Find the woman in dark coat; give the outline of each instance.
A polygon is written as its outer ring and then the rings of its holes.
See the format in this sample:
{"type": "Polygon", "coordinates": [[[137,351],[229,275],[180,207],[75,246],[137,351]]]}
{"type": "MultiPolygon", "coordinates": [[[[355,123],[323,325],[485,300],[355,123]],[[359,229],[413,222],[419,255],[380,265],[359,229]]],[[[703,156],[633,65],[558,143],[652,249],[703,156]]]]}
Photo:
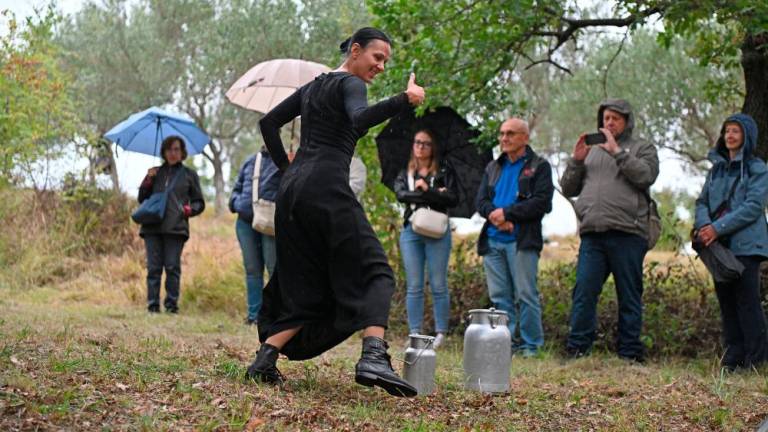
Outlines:
{"type": "Polygon", "coordinates": [[[246,376],[252,379],[279,385],[284,380],[275,366],[280,352],[293,361],[312,358],[332,348],[360,330],[364,330],[362,356],[356,367],[355,382],[367,386],[380,386],[394,396],[415,396],[416,390],[393,371],[384,338],[395,281],[383,249],[349,185],[349,168],[357,140],[367,133],[367,129],[392,117],[410,104],[416,105],[423,101],[424,91],[411,75],[406,91],[368,107],[366,84],[382,71],[391,54],[389,37],[379,30],[364,27],[341,45],[346,61],[336,70],[322,75],[298,90],[260,120],[262,135],[275,163],[284,173],[277,198],[275,222],[277,250],[277,267],[266,288],[258,323],[261,347],[246,376]],[[279,135],[280,127],[300,115],[302,119],[300,148],[290,166],[279,135]]]}
{"type": "Polygon", "coordinates": [[[166,312],[177,313],[180,288],[181,266],[181,255],[184,244],[189,237],[189,227],[188,218],[199,215],[205,208],[198,175],[194,170],[183,165],[182,161],[187,157],[185,142],[180,136],[170,136],[161,143],[161,156],[164,162],[161,166],[150,168],[139,189],[138,200],[140,204],[154,193],[165,191],[172,184],[174,189],[169,193],[164,217],[161,223],[141,225],[140,236],[145,240],[147,265],[148,311],[154,313],[160,312],[160,287],[163,268],[166,273],[166,295],[164,303],[166,312]]]}

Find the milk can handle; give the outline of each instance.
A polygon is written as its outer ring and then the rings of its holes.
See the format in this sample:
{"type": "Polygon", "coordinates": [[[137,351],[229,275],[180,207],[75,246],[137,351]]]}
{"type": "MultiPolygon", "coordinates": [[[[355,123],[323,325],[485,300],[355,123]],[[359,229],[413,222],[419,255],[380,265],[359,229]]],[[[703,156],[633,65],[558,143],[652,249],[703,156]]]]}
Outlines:
{"type": "Polygon", "coordinates": [[[414,360],[410,362],[405,359],[402,359],[403,363],[410,365],[414,365],[418,360],[426,349],[428,349],[432,344],[434,340],[435,339],[430,339],[427,343],[424,348],[421,349],[414,360]]]}

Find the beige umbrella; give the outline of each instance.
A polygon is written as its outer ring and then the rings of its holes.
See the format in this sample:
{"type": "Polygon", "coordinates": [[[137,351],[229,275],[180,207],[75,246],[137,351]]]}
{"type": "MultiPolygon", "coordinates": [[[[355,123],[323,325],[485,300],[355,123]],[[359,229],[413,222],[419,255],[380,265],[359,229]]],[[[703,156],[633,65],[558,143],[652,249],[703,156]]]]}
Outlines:
{"type": "Polygon", "coordinates": [[[248,71],[234,83],[226,93],[227,99],[234,104],[250,110],[266,113],[292,94],[296,89],[309,82],[322,73],[330,71],[330,68],[322,64],[304,60],[294,59],[276,59],[257,64],[248,71]]]}

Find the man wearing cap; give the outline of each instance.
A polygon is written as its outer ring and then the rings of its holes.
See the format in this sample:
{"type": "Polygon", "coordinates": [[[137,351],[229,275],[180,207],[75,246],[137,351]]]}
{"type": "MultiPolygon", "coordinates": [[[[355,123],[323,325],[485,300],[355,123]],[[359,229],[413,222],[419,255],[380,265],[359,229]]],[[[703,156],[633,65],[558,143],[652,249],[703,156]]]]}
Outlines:
{"type": "Polygon", "coordinates": [[[618,354],[621,358],[640,362],[644,361],[644,350],[640,338],[642,324],[643,260],[648,248],[649,218],[650,209],[647,193],[659,174],[659,163],[656,148],[652,143],[633,137],[634,117],[630,104],[626,100],[610,99],[601,103],[598,110],[598,130],[604,134],[604,143],[587,146],[585,133],[580,136],[560,182],[563,194],[569,198],[579,197],[575,203],[581,240],[570,322],[570,329],[566,349],[569,356],[578,357],[588,354],[596,336],[596,308],[603,285],[609,274],[613,274],[619,306],[618,329],[618,354]]]}

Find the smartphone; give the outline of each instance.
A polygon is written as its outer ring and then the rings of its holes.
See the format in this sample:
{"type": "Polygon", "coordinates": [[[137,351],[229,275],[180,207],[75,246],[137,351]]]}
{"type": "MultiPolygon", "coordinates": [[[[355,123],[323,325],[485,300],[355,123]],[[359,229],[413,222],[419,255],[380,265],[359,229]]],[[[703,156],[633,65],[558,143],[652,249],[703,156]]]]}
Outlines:
{"type": "Polygon", "coordinates": [[[585,137],[585,144],[588,145],[592,145],[601,144],[606,142],[606,138],[604,134],[605,133],[599,132],[591,134],[587,134],[585,137]]]}

